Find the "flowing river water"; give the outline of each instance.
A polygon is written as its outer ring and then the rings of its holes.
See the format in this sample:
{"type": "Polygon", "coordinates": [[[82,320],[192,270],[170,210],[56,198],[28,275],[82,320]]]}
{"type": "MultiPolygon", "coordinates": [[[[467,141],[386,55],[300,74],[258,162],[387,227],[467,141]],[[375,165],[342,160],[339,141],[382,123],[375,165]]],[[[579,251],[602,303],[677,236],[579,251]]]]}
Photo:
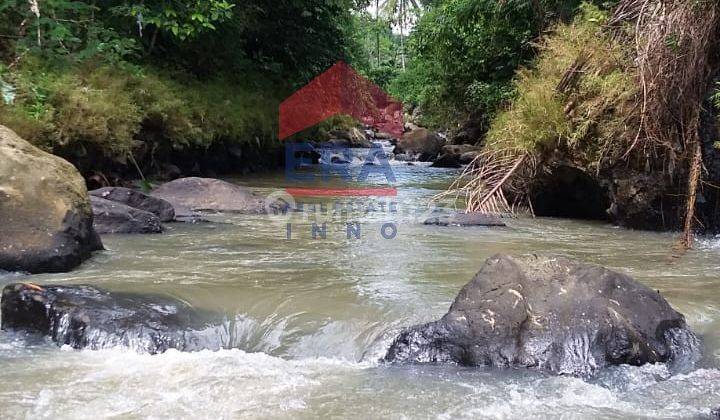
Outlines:
{"type": "MultiPolygon", "coordinates": [[[[210,224],[170,224],[165,234],[149,236],[104,236],[106,249],[71,273],[33,276],[0,275],[0,284],[28,280],[38,283],[93,284],[109,290],[171,295],[198,308],[222,314],[225,320],[217,330],[225,349],[187,353],[172,350],[160,355],[140,354],[128,348],[76,351],[45,342],[28,342],[16,333],[0,332],[0,417],[18,418],[183,417],[206,418],[310,418],[321,417],[366,418],[628,418],[707,418],[711,408],[720,406],[720,239],[703,238],[695,249],[673,264],[667,259],[675,236],[665,233],[632,232],[603,223],[540,218],[508,220],[508,228],[472,228],[425,226],[418,222],[431,197],[446,187],[458,171],[395,164],[397,194],[395,211],[361,200],[347,219],[361,224],[361,238],[347,238],[345,219],[337,214],[311,214],[310,206],[292,216],[292,237],[288,240],[286,222],[259,215],[214,215],[210,224]],[[662,293],[704,339],[704,357],[692,371],[671,375],[662,365],[613,368],[590,380],[548,375],[534,371],[444,366],[387,366],[378,362],[395,334],[402,327],[439,318],[487,257],[499,252],[561,254],[623,271],[662,293]],[[311,224],[313,217],[327,217],[327,238],[312,239],[311,224]],[[390,240],[381,236],[380,227],[394,221],[398,234],[390,240]]],[[[232,179],[266,195],[286,185],[283,173],[232,179]]]]}

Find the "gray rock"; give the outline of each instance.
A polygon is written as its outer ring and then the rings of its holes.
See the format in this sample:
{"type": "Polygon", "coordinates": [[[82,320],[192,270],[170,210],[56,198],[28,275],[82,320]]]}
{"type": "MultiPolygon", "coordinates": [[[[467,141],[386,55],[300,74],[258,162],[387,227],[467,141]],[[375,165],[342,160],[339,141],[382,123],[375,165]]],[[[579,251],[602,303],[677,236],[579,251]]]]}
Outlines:
{"type": "Polygon", "coordinates": [[[484,226],[503,227],[507,225],[498,217],[493,215],[482,213],[452,213],[429,217],[424,223],[426,225],[453,226],[484,226]]]}
{"type": "Polygon", "coordinates": [[[394,138],[392,134],[387,133],[383,132],[375,132],[374,138],[380,140],[390,140],[394,138]]]}
{"type": "Polygon", "coordinates": [[[220,348],[219,335],[208,329],[208,322],[214,320],[213,315],[195,310],[181,301],[161,296],[152,296],[110,292],[91,286],[40,286],[29,284],[10,284],[4,288],[0,305],[3,330],[21,331],[49,336],[58,345],[68,345],[76,349],[99,349],[115,347],[125,347],[144,353],[156,354],[171,349],[188,351],[220,348]]]}
{"type": "Polygon", "coordinates": [[[11,130],[0,125],[0,220],[0,270],[25,271],[32,273],[69,271],[91,256],[92,251],[104,249],[100,239],[93,227],[93,218],[84,179],[73,165],[62,159],[40,150],[21,138],[11,130]]]}
{"type": "Polygon", "coordinates": [[[180,178],[182,175],[182,171],[178,166],[171,164],[163,164],[159,174],[162,179],[167,180],[172,180],[180,178]]]}
{"type": "Polygon", "coordinates": [[[89,192],[90,195],[126,205],[134,208],[155,214],[159,218],[161,222],[169,222],[173,220],[175,216],[175,212],[173,206],[168,202],[162,199],[148,195],[140,191],[121,187],[107,187],[98,189],[89,192]]]}
{"type": "Polygon", "coordinates": [[[477,158],[480,153],[479,151],[469,151],[461,154],[460,153],[459,163],[463,165],[467,165],[471,163],[477,158]]]}
{"type": "Polygon", "coordinates": [[[191,216],[198,212],[221,212],[255,214],[261,214],[266,212],[263,198],[255,194],[247,188],[216,179],[192,177],[178,179],[162,185],[152,191],[151,195],[170,202],[175,209],[176,215],[183,216],[191,216]]]}
{"type": "Polygon", "coordinates": [[[159,233],[163,231],[160,220],[155,214],[119,203],[94,196],[90,196],[94,215],[94,227],[97,232],[103,234],[136,234],[159,233]]]}
{"type": "Polygon", "coordinates": [[[504,255],[497,255],[489,258],[470,283],[464,286],[447,313],[440,320],[406,329],[393,342],[384,359],[389,362],[447,362],[470,366],[523,367],[539,369],[558,374],[589,376],[606,366],[624,364],[637,365],[662,362],[694,363],[699,357],[700,341],[688,327],[683,316],[672,308],[659,293],[637,282],[628,276],[597,266],[580,263],[563,257],[532,257],[517,258],[504,255]]]}

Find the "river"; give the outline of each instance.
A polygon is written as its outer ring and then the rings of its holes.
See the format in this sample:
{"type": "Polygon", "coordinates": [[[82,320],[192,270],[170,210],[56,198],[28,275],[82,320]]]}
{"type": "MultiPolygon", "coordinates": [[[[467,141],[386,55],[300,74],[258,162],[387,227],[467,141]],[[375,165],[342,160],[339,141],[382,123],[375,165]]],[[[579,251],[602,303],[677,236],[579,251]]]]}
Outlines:
{"type": "MultiPolygon", "coordinates": [[[[287,220],[276,220],[266,216],[214,215],[210,224],[171,224],[165,234],[150,236],[104,236],[105,250],[71,273],[31,276],[35,283],[94,284],[109,290],[168,294],[201,309],[222,313],[226,320],[218,329],[226,349],[188,353],[173,351],[151,357],[123,347],[84,352],[59,347],[47,342],[28,342],[16,333],[0,332],[0,416],[11,418],[185,417],[202,418],[342,417],[347,418],[556,418],[697,417],[720,405],[720,296],[717,273],[720,266],[720,239],[701,238],[696,248],[677,262],[668,261],[674,234],[627,231],[601,222],[522,218],[508,220],[509,227],[495,229],[425,226],[418,222],[430,198],[447,186],[457,171],[399,164],[392,165],[396,178],[395,212],[367,200],[357,200],[349,216],[305,208],[291,217],[291,239],[287,239],[287,220]],[[704,357],[692,371],[671,375],[662,365],[612,368],[590,380],[553,376],[533,371],[441,366],[385,366],[377,362],[399,328],[439,318],[487,257],[500,252],[562,254],[622,271],[660,291],[676,309],[685,314],[691,327],[704,337],[704,357]],[[326,238],[312,239],[311,220],[327,217],[326,238]],[[359,222],[361,238],[347,237],[345,221],[359,222]],[[398,232],[393,239],[383,238],[380,227],[391,222],[398,232]]],[[[285,186],[284,173],[244,177],[232,180],[267,194],[285,186]]],[[[0,284],[29,279],[14,273],[0,276],[0,284]]]]}

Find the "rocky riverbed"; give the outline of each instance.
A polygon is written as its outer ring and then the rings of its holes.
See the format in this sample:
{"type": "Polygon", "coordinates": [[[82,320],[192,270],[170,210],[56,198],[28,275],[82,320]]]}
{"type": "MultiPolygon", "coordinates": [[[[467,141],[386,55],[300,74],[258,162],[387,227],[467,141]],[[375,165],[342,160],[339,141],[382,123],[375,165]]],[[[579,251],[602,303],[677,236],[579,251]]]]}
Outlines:
{"type": "MultiPolygon", "coordinates": [[[[260,213],[204,212],[207,223],[165,223],[160,235],[102,234],[104,249],[69,273],[29,275],[1,273],[0,284],[9,287],[1,319],[6,329],[0,333],[0,403],[9,417],[46,416],[179,416],[198,409],[210,416],[277,416],[468,417],[555,417],[569,413],[582,417],[707,417],[720,403],[720,374],[716,266],[720,246],[715,238],[702,238],[696,250],[671,265],[666,257],[675,237],[671,234],[626,231],[606,223],[551,219],[501,219],[506,226],[423,225],[432,215],[424,204],[448,185],[459,170],[393,162],[398,195],[384,198],[302,198],[303,210],[287,213],[294,230],[287,240],[287,220],[260,213]],[[550,289],[534,288],[537,295],[513,286],[501,290],[501,308],[472,304],[472,324],[498,332],[510,324],[499,318],[505,309],[508,321],[525,314],[520,342],[543,341],[541,325],[555,306],[543,306],[542,289],[588,297],[586,317],[566,317],[566,321],[613,321],[611,308],[633,328],[612,323],[619,346],[627,364],[600,366],[587,371],[542,369],[532,364],[465,363],[464,357],[440,363],[382,362],[407,329],[432,323],[466,309],[465,297],[475,296],[470,282],[486,260],[499,252],[527,259],[534,253],[565,257],[610,268],[592,278],[617,281],[630,295],[579,294],[567,287],[574,277],[549,281],[550,289]],[[635,316],[646,315],[651,304],[668,318],[662,327],[633,322],[635,316]],[[13,322],[14,301],[29,303],[32,322],[13,322]],[[649,336],[646,331],[688,327],[686,336],[649,336]],[[662,356],[663,348],[690,348],[687,359],[662,356]],[[387,240],[379,228],[390,221],[397,225],[397,235],[387,240]],[[327,237],[313,237],[311,225],[327,223],[327,237]],[[644,311],[634,312],[633,296],[649,297],[644,311]],[[348,221],[360,224],[360,237],[345,235],[348,221]],[[342,212],[327,211],[337,199],[343,202],[342,212]],[[183,346],[186,338],[199,346],[183,346]],[[689,359],[688,363],[663,363],[689,359]]],[[[262,197],[286,189],[283,173],[225,180],[262,197]]],[[[319,180],[317,185],[330,188],[343,186],[319,180]]],[[[597,355],[591,344],[583,355],[597,355]]],[[[507,342],[515,335],[506,335],[495,342],[507,342]]],[[[528,275],[524,283],[541,279],[528,275]]],[[[470,347],[463,351],[480,356],[470,347]]]]}

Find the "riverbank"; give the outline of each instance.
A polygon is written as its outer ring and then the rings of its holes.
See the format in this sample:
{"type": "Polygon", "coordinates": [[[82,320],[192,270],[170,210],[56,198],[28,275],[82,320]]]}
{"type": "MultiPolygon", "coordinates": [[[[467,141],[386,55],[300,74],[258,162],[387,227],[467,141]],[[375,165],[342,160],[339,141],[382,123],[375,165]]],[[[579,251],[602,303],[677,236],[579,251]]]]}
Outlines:
{"type": "Polygon", "coordinates": [[[0,103],[0,122],[37,147],[64,158],[76,166],[87,180],[112,185],[131,179],[167,176],[179,171],[187,175],[239,174],[276,168],[281,164],[282,149],[276,133],[277,108],[285,89],[269,76],[248,70],[242,77],[217,76],[205,80],[183,71],[121,63],[112,64],[90,61],[60,64],[28,58],[11,70],[0,71],[0,79],[3,84],[3,99],[0,103]]]}

